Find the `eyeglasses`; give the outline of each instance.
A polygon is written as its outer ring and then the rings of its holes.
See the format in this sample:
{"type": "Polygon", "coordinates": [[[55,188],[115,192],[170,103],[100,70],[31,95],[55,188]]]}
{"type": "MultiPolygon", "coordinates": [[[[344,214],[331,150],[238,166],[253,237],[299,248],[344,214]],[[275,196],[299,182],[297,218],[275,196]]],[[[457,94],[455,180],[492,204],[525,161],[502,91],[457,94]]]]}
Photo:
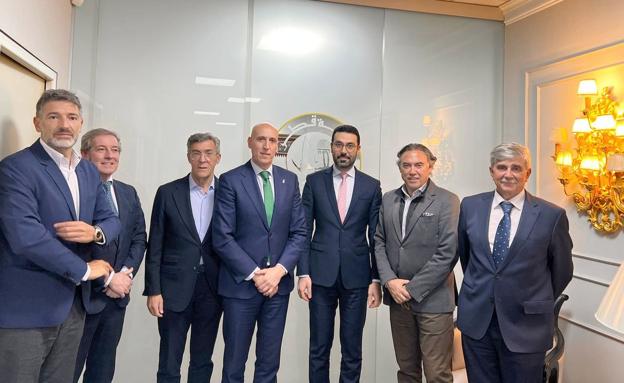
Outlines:
{"type": "Polygon", "coordinates": [[[335,141],[337,142],[332,142],[332,146],[338,150],[343,150],[341,149],[345,148],[349,151],[354,151],[357,147],[357,145],[353,143],[351,143],[345,144],[339,141],[335,141]]]}
{"type": "Polygon", "coordinates": [[[204,151],[192,150],[189,155],[192,160],[198,160],[204,158],[212,158],[215,154],[215,152],[211,151],[204,151]]]}

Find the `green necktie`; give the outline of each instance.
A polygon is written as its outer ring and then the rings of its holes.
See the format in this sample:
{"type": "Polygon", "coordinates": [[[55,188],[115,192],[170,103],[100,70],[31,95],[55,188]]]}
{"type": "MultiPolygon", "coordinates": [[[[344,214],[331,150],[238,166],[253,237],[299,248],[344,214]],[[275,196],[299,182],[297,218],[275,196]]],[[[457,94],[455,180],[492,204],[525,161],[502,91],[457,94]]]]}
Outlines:
{"type": "Polygon", "coordinates": [[[274,199],[273,192],[269,178],[270,176],[268,171],[261,171],[260,175],[263,181],[264,206],[267,218],[267,222],[270,227],[271,224],[274,206],[274,199]]]}

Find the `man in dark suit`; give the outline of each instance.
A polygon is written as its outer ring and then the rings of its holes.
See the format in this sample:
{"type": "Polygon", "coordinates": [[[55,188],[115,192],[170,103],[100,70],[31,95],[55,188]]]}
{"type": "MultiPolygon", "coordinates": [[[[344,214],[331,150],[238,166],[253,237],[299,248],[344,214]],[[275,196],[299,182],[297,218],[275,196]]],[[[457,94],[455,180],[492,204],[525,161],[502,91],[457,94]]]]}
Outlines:
{"type": "Polygon", "coordinates": [[[329,361],[333,339],[336,308],[340,306],[340,337],[342,357],[340,375],[340,382],[359,382],[362,362],[362,338],[366,315],[366,307],[377,308],[381,301],[381,293],[374,253],[373,237],[376,228],[381,197],[380,182],[356,169],[354,165],[360,150],[360,134],[354,126],[342,125],[333,130],[331,148],[334,166],[311,174],[307,178],[302,197],[311,249],[305,252],[300,259],[297,270],[299,276],[298,289],[299,296],[309,303],[310,317],[309,382],[329,382],[329,361]]]}
{"type": "Polygon", "coordinates": [[[122,332],[126,308],[129,302],[129,295],[133,274],[137,273],[146,248],[146,238],[144,214],[136,190],[132,186],[113,179],[113,174],[117,171],[121,150],[121,141],[115,132],[104,129],[94,129],[84,134],[81,141],[81,151],[82,157],[94,163],[105,186],[109,203],[120,219],[121,231],[118,240],[110,241],[107,246],[97,248],[93,258],[107,260],[115,269],[109,280],[92,282],[90,307],[86,316],[85,325],[77,357],[74,382],[78,381],[86,362],[82,383],[112,382],[115,368],[116,351],[122,332]]]}
{"type": "Polygon", "coordinates": [[[295,174],[272,164],[278,146],[278,131],[266,122],[253,127],[248,143],[252,156],[250,161],[222,175],[216,200],[213,230],[215,250],[223,262],[219,278],[219,294],[223,296],[224,314],[223,332],[225,345],[222,383],[243,382],[245,366],[253,333],[257,323],[256,361],[254,379],[255,383],[275,382],[280,360],[281,345],[285,324],[289,295],[294,286],[293,271],[306,246],[305,216],[301,203],[298,181],[295,174]]]}
{"type": "Polygon", "coordinates": [[[456,262],[457,226],[459,211],[459,198],[451,192],[436,185],[430,178],[437,158],[425,145],[415,143],[404,146],[397,154],[397,164],[404,183],[400,188],[386,193],[383,197],[375,239],[377,265],[382,282],[385,288],[384,303],[389,305],[392,336],[398,366],[397,383],[421,383],[423,366],[427,382],[446,383],[452,382],[451,364],[453,336],[453,311],[455,307],[455,296],[453,268],[456,262]]]}
{"type": "Polygon", "coordinates": [[[144,295],[148,296],[147,303],[149,312],[158,318],[158,328],[161,337],[157,378],[158,383],[180,382],[180,369],[189,327],[191,328],[190,353],[190,362],[188,370],[188,382],[209,382],[213,368],[212,356],[222,311],[221,303],[217,293],[217,283],[219,264],[218,259],[212,248],[211,222],[218,183],[213,171],[221,159],[219,138],[209,133],[198,133],[190,136],[187,142],[187,159],[191,166],[191,173],[180,179],[161,186],[157,191],[153,207],[146,259],[146,271],[144,295]]]}
{"type": "Polygon", "coordinates": [[[500,144],[492,150],[490,157],[490,173],[496,187],[495,191],[467,197],[462,201],[458,234],[458,251],[464,275],[458,303],[458,325],[462,333],[462,341],[469,382],[537,383],[542,381],[545,353],[552,345],[554,326],[554,301],[563,291],[572,278],[573,268],[571,253],[572,242],[568,232],[568,220],[563,209],[528,193],[524,188],[531,173],[530,154],[527,148],[519,144],[500,144]]]}
{"type": "Polygon", "coordinates": [[[72,148],[76,141],[83,123],[80,100],[72,93],[65,90],[47,90],[37,102],[34,124],[41,137],[33,145],[6,158],[0,164],[0,381],[25,383],[38,382],[64,383],[72,381],[74,364],[84,325],[84,307],[87,303],[88,291],[81,282],[108,276],[112,269],[105,260],[91,260],[93,248],[115,240],[119,231],[119,221],[107,202],[98,172],[91,162],[82,160],[72,148]]]}

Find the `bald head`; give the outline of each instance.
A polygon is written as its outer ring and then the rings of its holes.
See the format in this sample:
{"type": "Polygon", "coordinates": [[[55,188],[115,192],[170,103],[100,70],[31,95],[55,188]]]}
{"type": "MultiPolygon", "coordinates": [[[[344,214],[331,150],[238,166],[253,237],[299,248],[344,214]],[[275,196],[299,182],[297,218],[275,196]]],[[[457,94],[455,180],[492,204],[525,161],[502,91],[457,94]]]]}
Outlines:
{"type": "Polygon", "coordinates": [[[278,131],[271,123],[260,123],[253,126],[251,135],[248,139],[248,146],[251,150],[252,160],[256,165],[263,169],[268,169],[272,164],[273,159],[277,151],[278,139],[278,131]]]}

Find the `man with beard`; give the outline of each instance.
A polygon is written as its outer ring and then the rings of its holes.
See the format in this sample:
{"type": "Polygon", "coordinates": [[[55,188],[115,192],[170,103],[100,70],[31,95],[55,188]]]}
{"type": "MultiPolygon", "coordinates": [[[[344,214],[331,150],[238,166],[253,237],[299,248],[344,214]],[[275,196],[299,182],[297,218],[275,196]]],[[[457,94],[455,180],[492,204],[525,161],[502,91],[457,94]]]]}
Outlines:
{"type": "Polygon", "coordinates": [[[47,90],[37,102],[34,124],[41,137],[31,146],[4,159],[0,164],[0,382],[34,383],[38,382],[65,383],[72,381],[74,364],[83,329],[85,314],[82,300],[90,296],[85,281],[108,276],[113,268],[103,260],[90,260],[94,246],[115,240],[119,231],[119,221],[109,204],[97,170],[91,162],[82,160],[72,148],[78,137],[83,122],[80,102],[74,94],[65,90],[47,90]]]}
{"type": "Polygon", "coordinates": [[[360,134],[354,126],[342,125],[333,130],[331,145],[334,166],[311,174],[307,177],[302,198],[306,217],[310,247],[302,256],[298,265],[298,292],[301,299],[309,302],[310,320],[309,382],[329,382],[329,362],[334,333],[335,310],[340,307],[340,337],[342,357],[340,375],[340,382],[359,382],[362,362],[362,338],[366,315],[366,307],[377,308],[381,301],[381,292],[374,254],[373,236],[377,223],[381,195],[380,182],[353,167],[360,150],[360,134]]]}

